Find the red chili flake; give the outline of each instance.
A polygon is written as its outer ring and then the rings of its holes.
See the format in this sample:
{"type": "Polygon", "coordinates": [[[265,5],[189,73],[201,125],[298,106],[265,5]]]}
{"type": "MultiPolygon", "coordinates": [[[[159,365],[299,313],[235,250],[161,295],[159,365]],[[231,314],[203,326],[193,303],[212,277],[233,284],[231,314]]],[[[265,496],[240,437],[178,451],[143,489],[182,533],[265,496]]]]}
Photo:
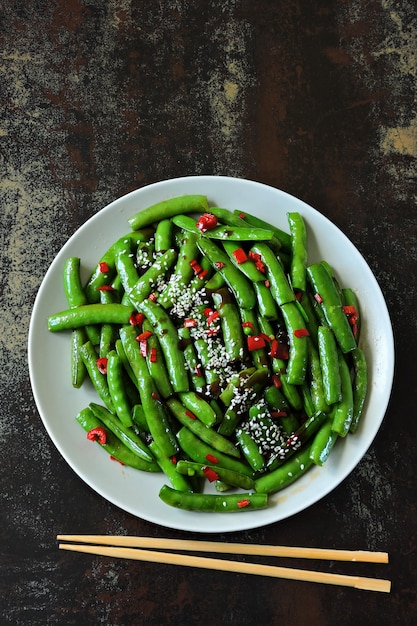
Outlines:
{"type": "Polygon", "coordinates": [[[219,475],[212,468],[208,466],[205,466],[201,468],[205,476],[209,481],[209,482],[213,482],[219,479],[219,475]]]}
{"type": "Polygon", "coordinates": [[[175,465],[177,463],[177,459],[176,455],[173,455],[170,457],[170,461],[175,465]]]}
{"type": "Polygon", "coordinates": [[[207,454],[205,458],[211,463],[216,464],[219,462],[219,459],[213,455],[209,453],[210,454],[207,454]]]}
{"type": "Polygon", "coordinates": [[[248,256],[247,255],[243,248],[239,248],[233,251],[233,255],[237,263],[240,264],[248,260],[248,256]]]}
{"type": "Polygon", "coordinates": [[[262,273],[266,273],[264,272],[266,271],[264,263],[260,260],[257,260],[255,263],[256,268],[262,273]]]}
{"type": "Polygon", "coordinates": [[[225,263],[220,261],[216,262],[214,264],[217,269],[223,269],[221,268],[225,267],[225,263]]]}
{"type": "Polygon", "coordinates": [[[244,508],[250,505],[250,501],[249,499],[245,499],[237,502],[238,509],[239,508],[244,508]]]}
{"type": "Polygon", "coordinates": [[[196,418],[196,417],[191,411],[187,410],[186,409],[185,413],[189,418],[195,420],[196,418]]]}
{"type": "Polygon", "coordinates": [[[100,262],[99,265],[99,272],[101,273],[105,273],[109,272],[109,268],[107,263],[105,262],[100,262]]]}
{"type": "Polygon", "coordinates": [[[256,262],[257,261],[261,260],[261,255],[258,253],[252,252],[254,251],[249,251],[248,255],[250,259],[256,262]]]}
{"type": "Polygon", "coordinates": [[[207,317],[207,324],[210,324],[217,320],[220,316],[219,312],[217,311],[212,311],[207,317]]]}
{"type": "Polygon", "coordinates": [[[201,377],[202,375],[202,371],[201,366],[197,365],[195,369],[195,374],[196,376],[201,377]]]}
{"type": "Polygon", "coordinates": [[[98,286],[97,289],[99,291],[115,291],[115,288],[111,285],[101,285],[103,286],[98,286]]]}
{"type": "Polygon", "coordinates": [[[248,337],[247,344],[248,350],[251,351],[262,348],[264,348],[266,344],[265,338],[263,334],[259,335],[251,335],[248,337]]]}
{"type": "Polygon", "coordinates": [[[153,334],[151,331],[147,330],[139,334],[136,338],[139,341],[145,341],[153,334]]]}
{"type": "Polygon", "coordinates": [[[184,326],[185,328],[189,328],[196,327],[197,325],[197,321],[193,318],[185,318],[184,321],[184,326]]]}
{"type": "Polygon", "coordinates": [[[345,314],[349,316],[353,316],[357,318],[358,316],[357,310],[355,306],[351,305],[344,305],[346,306],[342,306],[342,309],[345,314]]]}
{"type": "Polygon", "coordinates": [[[302,298],[303,294],[304,293],[300,290],[297,290],[295,293],[295,297],[298,302],[300,302],[302,298]]]}
{"type": "Polygon", "coordinates": [[[159,402],[159,397],[157,393],[156,392],[152,392],[151,395],[151,396],[154,400],[158,400],[159,402]]]}
{"type": "Polygon", "coordinates": [[[198,262],[197,264],[197,261],[191,262],[190,263],[190,264],[194,272],[197,276],[203,271],[202,268],[198,262]]]}
{"type": "Polygon", "coordinates": [[[198,229],[202,232],[207,232],[205,231],[210,230],[213,228],[217,225],[218,221],[216,216],[210,213],[205,213],[197,220],[196,225],[198,229]]]}
{"type": "Polygon", "coordinates": [[[237,215],[242,219],[243,219],[247,216],[242,212],[241,212],[237,215]]]}
{"type": "Polygon", "coordinates": [[[219,328],[210,328],[212,329],[207,329],[206,332],[208,336],[214,336],[219,334],[220,330],[219,328]]]}
{"type": "Polygon", "coordinates": [[[205,269],[201,271],[200,271],[197,276],[200,280],[203,280],[207,275],[209,270],[205,269]]]}
{"type": "Polygon", "coordinates": [[[152,293],[150,294],[148,299],[152,301],[153,302],[155,302],[157,299],[157,295],[156,293],[152,293]]]}
{"type": "Polygon", "coordinates": [[[203,315],[204,313],[205,317],[207,317],[213,313],[213,309],[209,307],[205,307],[207,308],[203,309],[203,315]]]}
{"type": "Polygon", "coordinates": [[[120,465],[124,466],[125,464],[121,461],[112,455],[110,455],[110,460],[118,462],[120,465]]]}
{"type": "Polygon", "coordinates": [[[98,359],[97,358],[96,363],[97,367],[100,372],[100,373],[105,374],[107,373],[107,366],[108,360],[106,357],[102,357],[98,359]]]}
{"type": "Polygon", "coordinates": [[[146,340],[141,340],[139,343],[140,348],[140,352],[143,357],[146,357],[148,352],[148,344],[146,340]]]}
{"type": "Polygon", "coordinates": [[[91,440],[92,441],[97,441],[102,445],[106,444],[107,439],[107,435],[106,430],[102,427],[98,426],[93,428],[87,432],[87,439],[91,440]]]}
{"type": "Polygon", "coordinates": [[[269,288],[271,284],[269,280],[268,279],[264,281],[264,283],[267,288],[269,288]]]}
{"type": "Polygon", "coordinates": [[[288,347],[285,343],[281,343],[276,339],[274,339],[271,344],[271,349],[268,355],[272,357],[270,358],[275,358],[283,360],[287,360],[289,357],[289,351],[288,347]]]}
{"type": "Polygon", "coordinates": [[[192,259],[190,262],[190,266],[193,267],[197,265],[198,265],[198,263],[196,259],[192,259]]]}
{"type": "Polygon", "coordinates": [[[131,315],[129,319],[129,323],[133,326],[140,326],[143,322],[145,318],[145,317],[143,313],[136,312],[131,315]]]}
{"type": "Polygon", "coordinates": [[[155,347],[152,347],[150,353],[150,362],[152,363],[156,363],[157,361],[157,351],[155,347]]]}
{"type": "Polygon", "coordinates": [[[323,298],[322,297],[319,293],[315,293],[314,296],[315,300],[320,304],[323,302],[323,298]]]}
{"type": "Polygon", "coordinates": [[[310,335],[309,330],[308,332],[307,328],[299,328],[301,329],[296,329],[294,332],[294,336],[298,338],[306,337],[310,335]]]}
{"type": "Polygon", "coordinates": [[[278,374],[273,374],[271,378],[272,378],[272,381],[275,387],[278,389],[282,387],[282,382],[280,376],[276,375],[278,374]]]}
{"type": "Polygon", "coordinates": [[[285,417],[288,415],[286,411],[282,410],[278,410],[280,411],[273,411],[270,413],[273,418],[285,417]]]}

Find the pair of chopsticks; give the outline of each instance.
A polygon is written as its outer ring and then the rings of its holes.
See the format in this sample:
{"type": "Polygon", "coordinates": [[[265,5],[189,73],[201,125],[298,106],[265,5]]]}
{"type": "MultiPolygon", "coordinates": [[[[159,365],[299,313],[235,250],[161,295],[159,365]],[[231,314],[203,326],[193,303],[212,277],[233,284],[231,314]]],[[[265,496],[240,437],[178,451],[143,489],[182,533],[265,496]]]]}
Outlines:
{"type": "Polygon", "coordinates": [[[62,535],[57,535],[57,540],[77,543],[59,543],[59,549],[111,557],[224,571],[311,582],[345,586],[365,590],[389,593],[391,588],[390,580],[321,572],[291,568],[180,554],[174,551],[183,551],[232,554],[330,560],[375,563],[388,563],[388,554],[384,552],[377,552],[357,550],[341,550],[316,548],[290,547],[254,544],[228,543],[209,541],[181,540],[144,537],[89,535],[62,535]],[[160,549],[172,550],[175,552],[159,552],[160,549]]]}

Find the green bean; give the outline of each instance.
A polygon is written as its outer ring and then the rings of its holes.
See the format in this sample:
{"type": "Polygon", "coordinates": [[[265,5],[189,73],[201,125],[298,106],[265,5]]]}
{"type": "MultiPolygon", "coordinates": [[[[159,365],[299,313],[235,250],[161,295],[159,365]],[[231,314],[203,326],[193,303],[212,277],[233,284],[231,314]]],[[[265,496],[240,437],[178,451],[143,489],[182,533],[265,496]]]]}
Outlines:
{"type": "MultiPolygon", "coordinates": [[[[106,357],[107,355],[113,347],[118,337],[118,327],[114,324],[101,324],[100,329],[99,354],[100,357],[106,357]]],[[[118,295],[116,291],[100,291],[100,303],[103,304],[117,303],[118,295]]]]}
{"type": "Polygon", "coordinates": [[[324,398],[326,403],[330,405],[340,401],[341,397],[341,380],[339,366],[338,350],[335,338],[332,330],[321,325],[318,329],[318,347],[321,370],[322,370],[324,398]]]}
{"type": "Polygon", "coordinates": [[[195,212],[199,213],[209,211],[208,206],[207,197],[203,195],[183,195],[159,202],[153,205],[149,206],[130,217],[128,222],[132,230],[136,230],[147,227],[154,223],[166,218],[170,218],[178,214],[195,212]]]}
{"type": "Polygon", "coordinates": [[[313,462],[310,458],[310,445],[305,445],[298,452],[276,469],[268,473],[263,475],[255,480],[255,492],[268,494],[277,492],[287,487],[300,478],[312,466],[313,462]]]}
{"type": "Polygon", "coordinates": [[[254,471],[261,471],[265,466],[265,459],[261,453],[259,447],[250,434],[243,429],[239,427],[236,432],[236,438],[245,458],[254,471]]]}
{"type": "Polygon", "coordinates": [[[179,339],[177,330],[169,316],[162,307],[149,299],[139,303],[138,310],[148,318],[154,328],[154,331],[160,343],[173,389],[176,393],[189,390],[189,382],[183,353],[179,348],[179,339]]]}
{"type": "Polygon", "coordinates": [[[233,442],[219,434],[212,428],[207,426],[202,422],[175,398],[170,398],[165,402],[173,415],[180,423],[191,431],[195,435],[218,452],[239,458],[240,454],[233,442]]]}
{"type": "Polygon", "coordinates": [[[230,455],[222,453],[197,437],[194,433],[183,425],[178,432],[177,437],[180,447],[191,460],[204,464],[213,465],[236,471],[248,476],[252,476],[252,469],[242,461],[230,455]]]}
{"type": "Polygon", "coordinates": [[[245,260],[238,262],[236,255],[239,250],[241,250],[241,244],[231,241],[223,241],[222,244],[224,249],[228,255],[232,263],[253,283],[258,282],[265,282],[265,274],[259,270],[253,260],[248,257],[247,260],[245,260]]]}
{"type": "Polygon", "coordinates": [[[95,403],[90,403],[89,406],[95,416],[117,437],[124,443],[124,445],[141,459],[146,462],[150,463],[154,461],[153,457],[145,443],[138,437],[132,429],[127,427],[112,413],[104,407],[95,403]]]}
{"type": "Polygon", "coordinates": [[[191,493],[175,490],[164,484],[159,493],[159,496],[164,503],[171,506],[185,510],[194,511],[206,512],[227,513],[265,509],[268,505],[268,500],[266,495],[249,493],[221,495],[219,494],[205,494],[191,493]]]}
{"type": "Polygon", "coordinates": [[[144,410],[141,404],[135,404],[132,408],[132,418],[134,426],[135,431],[143,432],[144,433],[150,434],[149,428],[144,410]]]}
{"type": "Polygon", "coordinates": [[[145,319],[142,326],[142,331],[152,333],[146,340],[147,350],[146,359],[149,372],[155,383],[156,389],[162,398],[169,398],[173,393],[173,389],[167,370],[163,354],[158,338],[153,332],[153,328],[149,320],[145,319]]]}
{"type": "Polygon", "coordinates": [[[287,379],[289,383],[298,385],[304,382],[306,374],[308,359],[308,345],[307,336],[298,336],[298,331],[302,331],[304,327],[304,321],[297,307],[292,301],[281,306],[281,310],[287,330],[288,337],[290,345],[289,354],[289,358],[286,370],[287,379]]]}
{"type": "Polygon", "coordinates": [[[107,379],[110,395],[116,415],[125,426],[132,426],[131,409],[127,393],[123,378],[123,365],[121,360],[115,350],[111,350],[108,355],[107,366],[107,379]]]}
{"type": "Polygon", "coordinates": [[[322,263],[317,263],[307,267],[307,273],[313,289],[316,294],[319,294],[321,301],[320,306],[323,311],[329,326],[333,330],[334,334],[343,353],[346,353],[356,348],[356,341],[353,335],[351,327],[342,309],[342,303],[332,278],[326,268],[322,263]]]}
{"type": "Polygon", "coordinates": [[[232,263],[226,253],[222,250],[212,241],[204,237],[198,237],[197,244],[203,254],[207,257],[214,269],[218,271],[224,279],[234,295],[239,306],[244,309],[251,309],[255,306],[256,300],[251,284],[246,278],[232,263]]]}
{"type": "Polygon", "coordinates": [[[259,242],[252,247],[252,252],[260,255],[265,266],[267,279],[269,280],[271,292],[277,303],[281,305],[295,300],[295,295],[286,277],[284,269],[275,254],[266,243],[259,242]]]}
{"type": "Polygon", "coordinates": [[[211,478],[208,478],[209,473],[214,472],[217,477],[216,481],[220,480],[230,487],[234,487],[249,490],[254,487],[254,481],[251,477],[232,470],[219,467],[209,466],[206,464],[185,460],[179,460],[176,465],[176,471],[184,475],[189,476],[197,475],[202,478],[207,478],[212,482],[211,478]]]}
{"type": "MultiPolygon", "coordinates": [[[[106,442],[103,444],[97,442],[110,456],[124,465],[138,470],[150,472],[160,472],[159,466],[153,461],[147,461],[141,458],[138,454],[134,453],[115,435],[109,429],[105,429],[106,433],[106,442]]],[[[102,423],[94,414],[90,407],[81,410],[76,417],[76,420],[87,433],[93,429],[98,427],[102,427],[102,423]]]]}
{"type": "Polygon", "coordinates": [[[353,385],[353,412],[352,421],[350,425],[350,432],[352,433],[356,432],[364,407],[367,393],[368,383],[367,361],[364,353],[361,348],[357,348],[351,352],[354,372],[353,385]]]}
{"type": "Polygon", "coordinates": [[[330,408],[328,403],[326,400],[322,370],[319,353],[310,336],[309,338],[309,374],[311,398],[314,407],[314,411],[320,411],[325,413],[329,412],[330,408]]]}
{"type": "Polygon", "coordinates": [[[358,297],[352,288],[342,288],[342,298],[343,304],[347,306],[352,307],[356,310],[357,316],[355,323],[356,329],[355,338],[358,343],[361,331],[361,318],[359,301],[358,297]]]}
{"type": "Polygon", "coordinates": [[[258,308],[261,316],[268,320],[277,320],[279,317],[276,301],[272,295],[270,288],[263,282],[254,282],[253,286],[257,299],[258,308]]]}
{"type": "Polygon", "coordinates": [[[74,309],[68,309],[52,315],[48,317],[48,330],[54,332],[73,329],[87,326],[93,324],[117,324],[121,325],[129,323],[129,319],[134,312],[134,307],[116,303],[104,305],[100,304],[89,304],[80,306],[74,309]]]}
{"type": "Polygon", "coordinates": [[[80,347],[80,353],[91,381],[99,397],[110,411],[114,412],[114,406],[109,389],[106,375],[99,370],[97,363],[97,354],[93,345],[90,341],[88,341],[80,347]]]}
{"type": "MultiPolygon", "coordinates": [[[[256,240],[263,241],[268,241],[272,239],[274,232],[270,229],[241,226],[220,225],[203,232],[205,237],[225,241],[252,241],[256,240]]],[[[178,215],[173,218],[174,224],[180,228],[198,234],[202,232],[198,227],[195,220],[185,215],[178,215]]]]}
{"type": "Polygon", "coordinates": [[[291,282],[293,289],[299,290],[303,292],[306,290],[306,276],[307,254],[307,236],[305,223],[303,218],[299,212],[290,212],[287,214],[291,238],[291,248],[292,252],[290,272],[291,282]]]}

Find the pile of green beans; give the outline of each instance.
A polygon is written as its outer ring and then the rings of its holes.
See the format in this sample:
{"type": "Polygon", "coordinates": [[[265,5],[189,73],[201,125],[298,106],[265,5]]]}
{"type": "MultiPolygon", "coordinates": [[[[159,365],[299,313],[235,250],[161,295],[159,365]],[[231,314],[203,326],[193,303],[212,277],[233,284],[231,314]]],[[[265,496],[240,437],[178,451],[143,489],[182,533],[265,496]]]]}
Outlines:
{"type": "Polygon", "coordinates": [[[288,213],[288,233],[250,214],[209,206],[206,195],[187,195],[160,202],[137,213],[128,220],[131,230],[107,250],[83,285],[78,257],[69,257],[65,263],[63,280],[68,309],[49,316],[48,327],[51,332],[66,331],[71,335],[71,384],[78,389],[89,378],[97,393],[97,402],[92,402],[75,417],[90,438],[121,463],[146,472],[161,472],[167,477],[159,496],[168,505],[188,510],[225,512],[261,509],[268,506],[268,496],[293,483],[314,465],[322,467],[338,440],[356,432],[367,394],[367,362],[359,344],[361,320],[358,300],[352,288],[341,285],[327,261],[308,264],[306,223],[300,213],[288,213]],[[214,483],[216,491],[204,489],[208,482],[214,483]]]}

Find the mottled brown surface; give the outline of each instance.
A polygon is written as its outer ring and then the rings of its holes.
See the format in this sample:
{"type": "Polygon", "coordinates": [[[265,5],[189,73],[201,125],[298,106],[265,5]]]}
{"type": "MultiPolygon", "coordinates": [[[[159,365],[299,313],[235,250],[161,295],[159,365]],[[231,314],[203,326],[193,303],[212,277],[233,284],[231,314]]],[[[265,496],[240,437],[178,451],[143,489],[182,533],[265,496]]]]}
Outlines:
{"type": "Polygon", "coordinates": [[[2,624],[120,625],[281,624],[323,626],[360,624],[411,626],[417,619],[416,517],[416,302],[417,18],[414,0],[260,1],[123,0],[9,0],[0,8],[0,184],[1,316],[1,508],[0,614],[2,624]],[[251,178],[278,187],[305,200],[334,221],[363,253],[380,283],[390,310],[396,339],[397,365],[392,401],[379,435],[357,469],[330,496],[293,518],[262,529],[228,536],[231,541],[380,549],[390,550],[391,563],[388,567],[346,566],[344,571],[391,577],[394,586],[390,596],[316,585],[58,553],[55,537],[58,532],[121,533],[179,537],[183,534],[158,528],[120,511],[92,492],[70,469],[50,441],[39,418],[30,389],[26,357],[27,334],[32,304],[44,273],[63,243],[84,221],[117,196],[154,181],[189,174],[220,174],[251,178]]]}

